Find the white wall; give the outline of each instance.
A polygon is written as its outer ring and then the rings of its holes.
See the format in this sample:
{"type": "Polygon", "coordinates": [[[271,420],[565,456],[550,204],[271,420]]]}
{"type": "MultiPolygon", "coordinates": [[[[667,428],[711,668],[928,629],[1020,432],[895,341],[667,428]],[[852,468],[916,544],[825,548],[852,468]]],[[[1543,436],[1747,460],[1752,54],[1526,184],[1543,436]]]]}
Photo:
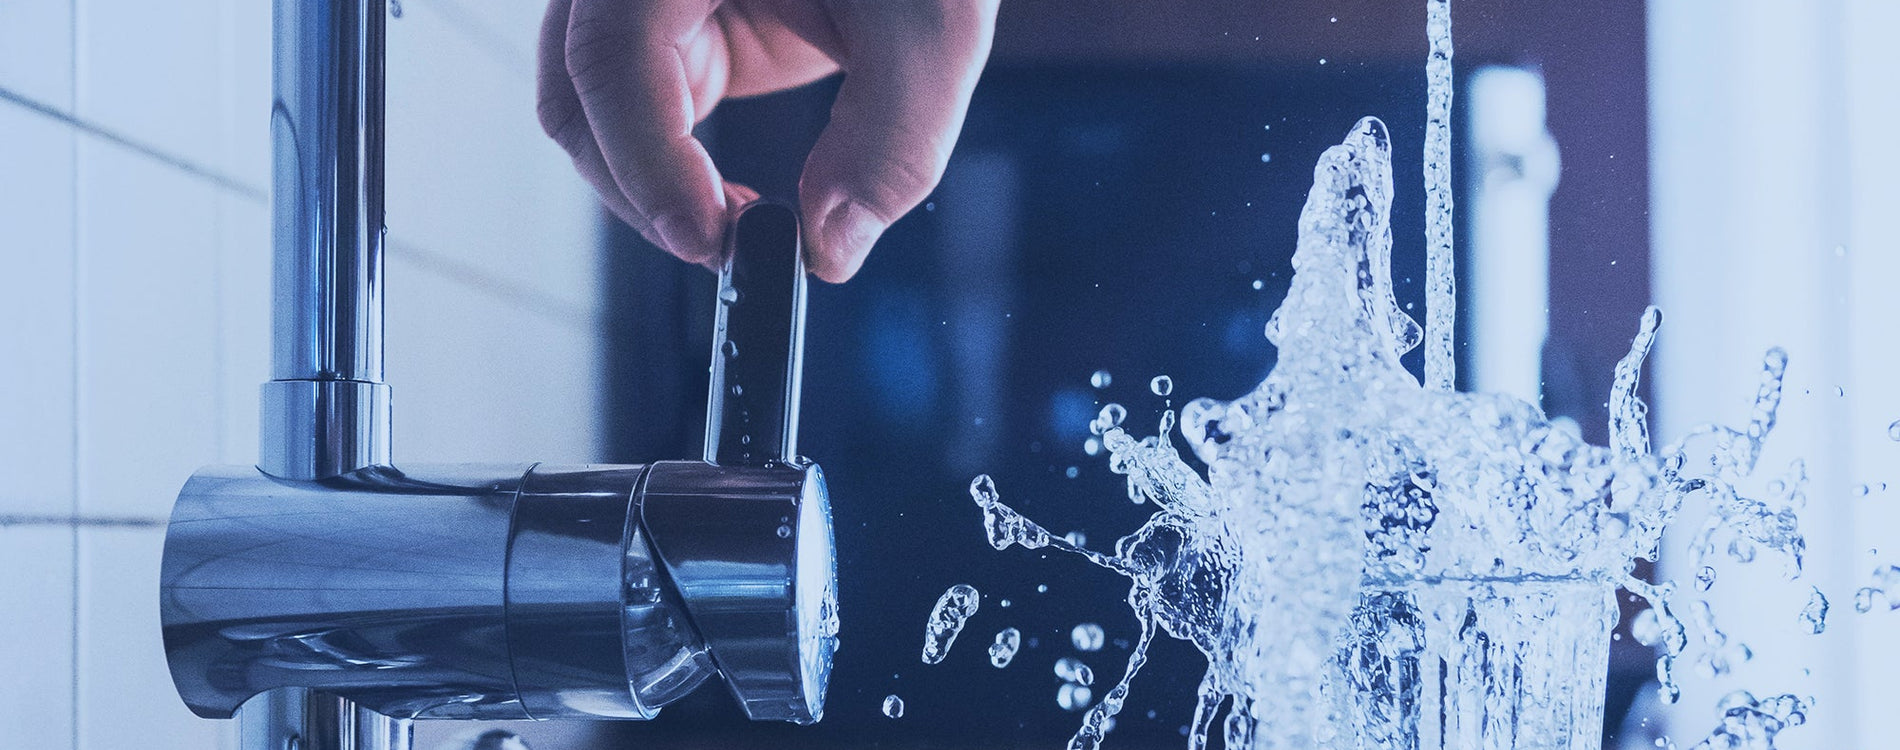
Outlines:
{"type": "MultiPolygon", "coordinates": [[[[1889,131],[1900,118],[1900,48],[1891,35],[1900,25],[1900,5],[1884,0],[1701,0],[1649,4],[1655,290],[1666,316],[1654,366],[1658,440],[1672,440],[1698,422],[1744,423],[1765,349],[1779,345],[1790,354],[1787,397],[1757,474],[1763,480],[1784,472],[1792,459],[1805,458],[1811,479],[1800,521],[1810,550],[1802,581],[1782,582],[1769,565],[1725,566],[1709,598],[1729,634],[1750,644],[1758,658],[1729,680],[1693,680],[1669,723],[1675,740],[1686,748],[1716,724],[1713,699],[1732,689],[1817,696],[1810,725],[1784,734],[1780,748],[1872,748],[1892,745],[1891,713],[1900,693],[1900,612],[1855,613],[1853,591],[1868,584],[1874,565],[1900,563],[1900,443],[1887,439],[1887,424],[1900,418],[1900,240],[1891,222],[1900,201],[1900,154],[1889,131]],[[1826,634],[1801,633],[1795,619],[1813,584],[1832,602],[1826,634]],[[1863,498],[1855,489],[1864,483],[1876,490],[1863,498]]],[[[1689,574],[1678,554],[1672,572],[1681,580],[1689,574]]]]}
{"type": "MultiPolygon", "coordinates": [[[[7,0],[0,3],[0,477],[0,666],[0,746],[28,748],[203,748],[217,746],[221,725],[191,717],[171,689],[158,636],[156,584],[164,521],[177,488],[198,465],[256,459],[257,387],[268,369],[270,4],[265,0],[7,0]]],[[[533,47],[539,4],[477,0],[405,0],[401,19],[390,21],[388,184],[388,377],[396,396],[396,455],[400,461],[594,460],[598,335],[596,208],[559,149],[541,136],[533,114],[533,47]]]]}

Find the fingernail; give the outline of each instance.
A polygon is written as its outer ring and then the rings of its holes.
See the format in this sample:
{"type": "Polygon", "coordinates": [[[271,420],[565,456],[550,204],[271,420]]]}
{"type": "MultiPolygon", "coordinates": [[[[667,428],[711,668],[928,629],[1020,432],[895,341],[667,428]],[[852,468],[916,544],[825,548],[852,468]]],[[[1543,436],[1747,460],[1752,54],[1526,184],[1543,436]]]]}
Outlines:
{"type": "Polygon", "coordinates": [[[653,230],[664,250],[689,262],[701,263],[717,254],[720,239],[718,228],[683,214],[670,214],[657,217],[653,223],[653,230]]]}
{"type": "Polygon", "coordinates": [[[818,274],[827,281],[842,282],[854,275],[887,225],[865,206],[849,200],[843,200],[826,214],[820,235],[822,245],[819,249],[830,261],[828,272],[818,274]]]}

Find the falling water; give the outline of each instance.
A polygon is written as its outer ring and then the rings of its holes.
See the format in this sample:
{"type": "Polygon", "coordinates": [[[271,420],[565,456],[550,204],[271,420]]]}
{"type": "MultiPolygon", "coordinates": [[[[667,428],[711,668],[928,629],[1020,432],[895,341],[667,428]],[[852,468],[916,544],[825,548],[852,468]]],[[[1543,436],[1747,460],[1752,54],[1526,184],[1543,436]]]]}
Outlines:
{"type": "Polygon", "coordinates": [[[1443,391],[1453,390],[1455,379],[1454,338],[1455,314],[1455,294],[1451,160],[1452,61],[1453,53],[1450,0],[1427,0],[1429,53],[1427,64],[1427,113],[1424,156],[1427,208],[1426,305],[1428,342],[1425,353],[1425,380],[1428,388],[1443,391]]]}

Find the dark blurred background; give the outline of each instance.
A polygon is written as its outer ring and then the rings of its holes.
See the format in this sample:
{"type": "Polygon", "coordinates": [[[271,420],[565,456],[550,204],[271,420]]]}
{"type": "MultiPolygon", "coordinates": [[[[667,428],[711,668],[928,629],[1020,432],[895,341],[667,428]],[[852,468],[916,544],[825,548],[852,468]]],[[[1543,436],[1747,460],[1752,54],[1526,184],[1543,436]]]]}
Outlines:
{"type": "MultiPolygon", "coordinates": [[[[988,548],[965,488],[974,474],[991,473],[1008,502],[1058,533],[1081,531],[1099,549],[1137,527],[1152,509],[1127,502],[1120,479],[1085,450],[1088,420],[1109,400],[1127,405],[1135,434],[1149,434],[1166,400],[1148,392],[1153,375],[1173,378],[1172,406],[1200,396],[1231,399],[1256,385],[1275,360],[1261,328],[1285,292],[1297,216],[1317,157],[1363,115],[1382,117],[1395,136],[1394,281],[1400,302],[1423,320],[1424,3],[1217,0],[1189,3],[1005,1],[996,46],[945,179],[927,203],[893,226],[856,279],[842,287],[813,282],[809,311],[801,450],[825,466],[834,496],[843,627],[825,722],[812,728],[747,724],[721,690],[707,689],[648,724],[600,725],[594,743],[618,747],[1061,747],[1082,716],[1058,707],[1054,660],[1077,655],[1095,670],[1097,699],[1120,676],[1135,630],[1123,579],[1065,558],[988,548]],[[959,582],[983,591],[982,606],[943,665],[918,661],[924,617],[939,594],[959,582]],[[1002,627],[1020,628],[1025,646],[1008,669],[991,668],[984,650],[1002,627]],[[1110,642],[1100,653],[1076,654],[1067,633],[1081,622],[1100,623],[1110,642]],[[894,693],[906,704],[902,719],[884,717],[879,704],[894,693]],[[1106,388],[1091,386],[1097,370],[1112,376],[1106,388]]],[[[1530,69],[1545,79],[1547,120],[1566,166],[1549,208],[1549,335],[1543,351],[1544,406],[1602,444],[1610,374],[1648,297],[1643,4],[1459,0],[1454,23],[1461,96],[1468,73],[1488,64],[1530,69]],[[1605,271],[1606,251],[1623,262],[1605,271]]],[[[701,434],[714,279],[646,247],[632,231],[612,221],[603,283],[612,315],[607,387],[609,460],[635,462],[697,455],[701,434]]],[[[793,199],[802,158],[825,122],[836,79],[793,92],[722,104],[701,131],[725,175],[774,198],[793,199]]],[[[1180,747],[1204,663],[1190,646],[1162,638],[1108,741],[1120,748],[1180,747]]],[[[1653,663],[1624,637],[1613,652],[1606,745],[1653,663]]],[[[1455,162],[1462,197],[1470,197],[1472,170],[1455,162]]],[[[1463,106],[1454,127],[1464,151],[1463,106]]]]}

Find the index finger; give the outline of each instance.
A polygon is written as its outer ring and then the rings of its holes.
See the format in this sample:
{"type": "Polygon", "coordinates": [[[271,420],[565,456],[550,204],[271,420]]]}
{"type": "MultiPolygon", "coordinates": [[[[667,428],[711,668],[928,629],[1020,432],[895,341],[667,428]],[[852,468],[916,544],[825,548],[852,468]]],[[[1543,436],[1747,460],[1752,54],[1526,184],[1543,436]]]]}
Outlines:
{"type": "Polygon", "coordinates": [[[652,229],[650,239],[688,262],[704,263],[720,254],[726,207],[725,187],[708,153],[691,133],[701,107],[709,108],[723,90],[727,76],[723,36],[706,30],[715,3],[710,0],[659,0],[652,2],[626,2],[622,0],[574,0],[567,30],[566,67],[613,182],[633,209],[652,229]]]}

